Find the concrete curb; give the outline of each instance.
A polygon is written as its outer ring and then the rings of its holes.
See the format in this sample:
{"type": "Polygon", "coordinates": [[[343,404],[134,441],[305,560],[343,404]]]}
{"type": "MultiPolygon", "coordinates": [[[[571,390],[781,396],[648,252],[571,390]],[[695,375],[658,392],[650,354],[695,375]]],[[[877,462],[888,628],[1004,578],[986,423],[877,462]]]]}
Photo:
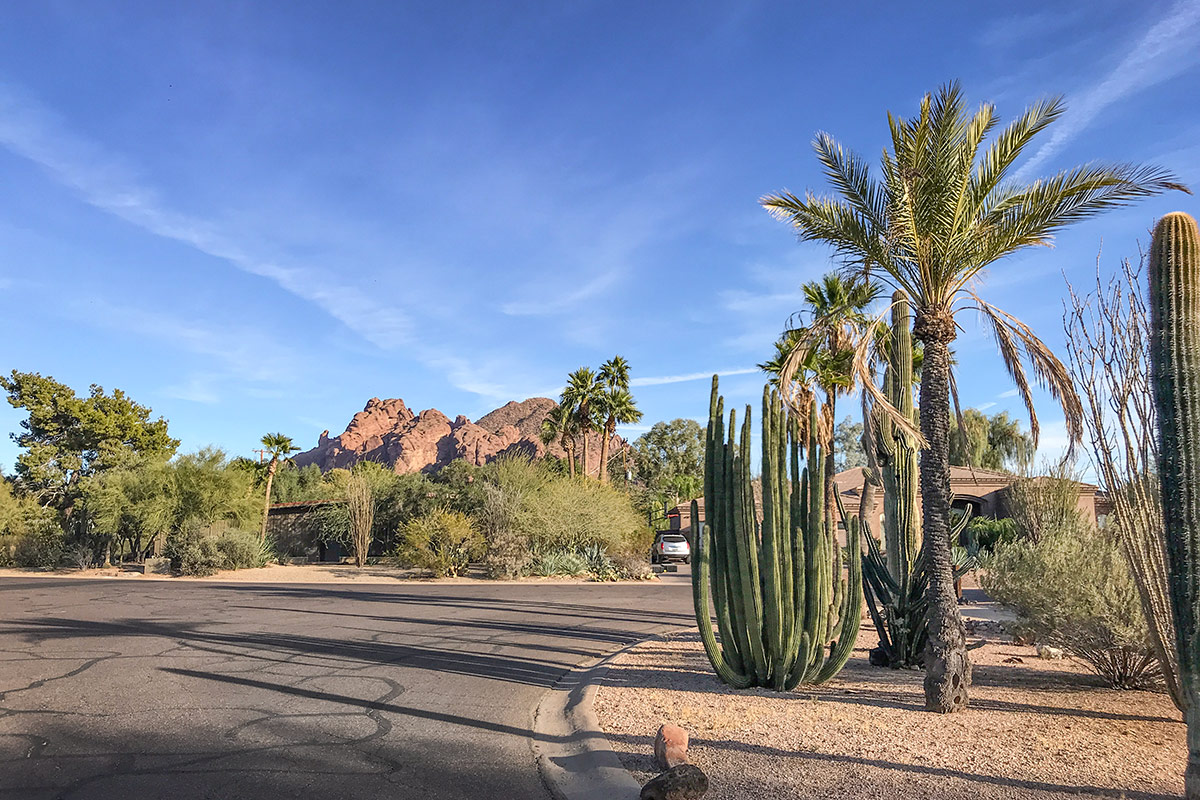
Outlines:
{"type": "Polygon", "coordinates": [[[575,667],[560,679],[542,698],[534,713],[532,747],[538,769],[544,783],[556,800],[637,800],[642,787],[624,767],[602,731],[593,707],[595,696],[614,659],[640,644],[663,636],[656,634],[627,645],[599,659],[575,667]]]}

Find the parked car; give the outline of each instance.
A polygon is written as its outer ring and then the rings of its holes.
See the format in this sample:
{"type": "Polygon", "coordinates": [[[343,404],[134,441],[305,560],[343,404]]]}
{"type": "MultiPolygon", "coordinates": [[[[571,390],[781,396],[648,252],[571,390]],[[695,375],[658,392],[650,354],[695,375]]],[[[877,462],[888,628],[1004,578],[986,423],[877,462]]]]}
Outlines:
{"type": "Polygon", "coordinates": [[[651,563],[655,564],[668,562],[674,560],[681,561],[686,564],[690,562],[690,546],[685,536],[681,534],[667,533],[660,533],[656,537],[651,554],[651,563]]]}

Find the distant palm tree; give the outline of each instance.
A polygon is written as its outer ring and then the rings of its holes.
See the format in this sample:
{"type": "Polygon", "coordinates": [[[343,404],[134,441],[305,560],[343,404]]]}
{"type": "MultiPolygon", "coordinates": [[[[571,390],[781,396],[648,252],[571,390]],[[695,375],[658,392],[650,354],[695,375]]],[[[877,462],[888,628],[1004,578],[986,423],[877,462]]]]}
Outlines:
{"type": "MultiPolygon", "coordinates": [[[[813,141],[817,156],[836,194],[832,197],[783,193],[760,200],[773,215],[793,225],[802,240],[826,241],[846,261],[849,274],[875,277],[904,292],[912,301],[915,314],[913,334],[924,346],[919,401],[920,432],[924,440],[920,466],[923,524],[927,550],[929,630],[925,678],[926,708],[948,713],[966,707],[970,674],[964,628],[956,602],[951,558],[949,461],[951,343],[957,335],[956,313],[968,308],[977,311],[994,333],[1004,364],[1025,401],[1035,442],[1039,432],[1028,380],[1021,358],[1023,352],[1038,380],[1062,404],[1071,441],[1080,439],[1082,409],[1066,369],[1027,325],[980,298],[975,290],[984,269],[1010,254],[1031,246],[1047,245],[1059,228],[1140,198],[1183,187],[1169,171],[1147,166],[1089,164],[1023,185],[1008,174],[1031,140],[1065,112],[1060,98],[1037,102],[996,136],[982,154],[979,148],[998,123],[993,106],[986,104],[970,115],[960,87],[954,82],[923,99],[918,116],[912,120],[890,115],[891,149],[882,155],[882,180],[873,179],[868,164],[823,132],[813,141]]],[[[900,424],[908,425],[896,411],[876,402],[900,424]]]]}
{"type": "Polygon", "coordinates": [[[280,457],[286,457],[300,448],[293,445],[292,439],[280,433],[264,435],[261,440],[264,449],[269,452],[271,456],[267,470],[266,487],[263,516],[260,534],[260,542],[265,542],[268,518],[271,501],[271,488],[280,457]]]}
{"type": "Polygon", "coordinates": [[[602,365],[599,371],[599,378],[605,388],[599,399],[599,414],[603,419],[599,475],[601,481],[605,483],[608,479],[608,457],[610,445],[618,424],[633,424],[643,417],[630,391],[630,370],[628,361],[618,354],[602,365]]]}
{"type": "Polygon", "coordinates": [[[589,475],[589,436],[600,427],[597,417],[597,409],[600,404],[603,386],[594,370],[587,367],[581,367],[569,375],[562,397],[561,404],[570,408],[579,434],[582,438],[582,470],[584,475],[589,475]]]}
{"type": "Polygon", "coordinates": [[[564,404],[559,404],[542,423],[540,434],[542,443],[547,445],[557,441],[565,452],[567,459],[570,477],[575,477],[575,424],[572,409],[564,404]]]}
{"type": "MultiPolygon", "coordinates": [[[[832,272],[820,280],[804,284],[801,289],[807,305],[797,316],[800,326],[787,331],[776,344],[776,357],[759,367],[773,373],[785,397],[802,411],[813,398],[813,386],[824,395],[818,434],[825,447],[824,480],[827,504],[825,521],[830,537],[836,525],[835,465],[836,458],[834,433],[836,420],[836,403],[839,396],[853,392],[864,375],[855,369],[856,352],[864,338],[872,337],[879,323],[867,310],[879,294],[878,287],[860,277],[844,277],[832,272]]],[[[800,419],[807,419],[807,413],[800,413],[800,419]]]]}

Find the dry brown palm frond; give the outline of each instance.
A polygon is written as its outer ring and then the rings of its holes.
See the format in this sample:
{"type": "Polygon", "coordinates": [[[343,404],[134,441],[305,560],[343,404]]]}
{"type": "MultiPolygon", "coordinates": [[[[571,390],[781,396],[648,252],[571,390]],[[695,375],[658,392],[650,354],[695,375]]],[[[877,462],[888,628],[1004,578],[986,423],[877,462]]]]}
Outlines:
{"type": "MultiPolygon", "coordinates": [[[[883,415],[893,422],[903,433],[909,436],[917,449],[925,449],[928,445],[917,425],[893,405],[878,385],[876,379],[877,338],[872,335],[861,335],[854,344],[853,370],[858,382],[867,396],[873,413],[883,415]]],[[[890,314],[895,303],[891,303],[880,311],[874,320],[875,325],[883,324],[886,315],[890,314]]]]}
{"type": "Polygon", "coordinates": [[[1027,325],[1008,313],[986,302],[973,292],[967,292],[974,302],[974,307],[990,325],[1006,369],[1016,384],[1030,416],[1031,434],[1036,448],[1039,435],[1039,427],[1030,387],[1021,359],[1022,351],[1029,363],[1039,384],[1049,392],[1062,408],[1069,441],[1067,458],[1071,457],[1077,444],[1083,440],[1083,406],[1066,367],[1027,325]]]}

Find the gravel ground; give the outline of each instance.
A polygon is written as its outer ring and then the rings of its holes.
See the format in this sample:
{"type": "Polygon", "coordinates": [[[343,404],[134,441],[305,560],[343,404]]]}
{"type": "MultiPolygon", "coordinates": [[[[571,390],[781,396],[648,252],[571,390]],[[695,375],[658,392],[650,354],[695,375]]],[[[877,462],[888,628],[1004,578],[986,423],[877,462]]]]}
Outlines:
{"type": "Polygon", "coordinates": [[[1166,694],[1107,690],[1081,663],[1039,660],[1033,648],[993,642],[971,652],[975,668],[970,711],[941,717],[923,711],[922,673],[869,667],[866,650],[877,641],[870,625],[865,623],[856,651],[842,673],[828,684],[781,695],[763,690],[734,692],[715,679],[695,631],[640,645],[617,659],[594,704],[604,730],[627,768],[643,782],[653,776],[652,741],[661,722],[679,723],[691,733],[690,759],[710,775],[712,800],[791,798],[931,798],[1056,800],[1083,796],[1159,800],[1182,796],[1187,732],[1166,694]]]}

